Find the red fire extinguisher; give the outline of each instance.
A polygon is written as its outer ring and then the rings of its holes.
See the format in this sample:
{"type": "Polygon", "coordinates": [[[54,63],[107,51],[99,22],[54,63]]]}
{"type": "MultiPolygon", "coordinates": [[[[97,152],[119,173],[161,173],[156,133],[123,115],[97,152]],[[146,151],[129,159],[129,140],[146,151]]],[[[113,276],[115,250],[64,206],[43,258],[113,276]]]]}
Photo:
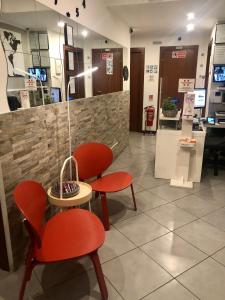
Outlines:
{"type": "Polygon", "coordinates": [[[155,114],[155,110],[154,106],[149,106],[144,108],[145,110],[146,117],[145,121],[145,125],[146,127],[150,127],[153,126],[154,118],[155,114]]]}

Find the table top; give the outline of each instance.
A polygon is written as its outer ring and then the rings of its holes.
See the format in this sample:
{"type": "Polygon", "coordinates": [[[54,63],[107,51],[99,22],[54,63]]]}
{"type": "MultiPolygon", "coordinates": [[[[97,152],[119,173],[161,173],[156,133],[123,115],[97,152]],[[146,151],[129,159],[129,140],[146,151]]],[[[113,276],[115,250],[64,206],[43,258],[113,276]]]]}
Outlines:
{"type": "Polygon", "coordinates": [[[225,124],[224,123],[222,124],[217,123],[215,124],[205,124],[204,126],[207,128],[216,128],[221,129],[219,128],[223,129],[222,128],[224,129],[225,128],[225,124]]]}
{"type": "Polygon", "coordinates": [[[89,184],[82,182],[78,182],[80,188],[80,192],[75,196],[70,198],[60,198],[56,197],[51,194],[51,187],[49,188],[47,192],[49,201],[52,204],[59,207],[68,207],[77,206],[86,203],[90,201],[92,196],[92,188],[89,184]]]}

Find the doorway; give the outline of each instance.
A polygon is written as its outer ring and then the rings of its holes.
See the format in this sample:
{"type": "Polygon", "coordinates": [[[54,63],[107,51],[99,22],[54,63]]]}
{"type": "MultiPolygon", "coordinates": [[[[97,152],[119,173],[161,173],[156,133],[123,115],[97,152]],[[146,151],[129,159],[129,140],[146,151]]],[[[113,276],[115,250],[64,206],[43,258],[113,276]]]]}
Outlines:
{"type": "MultiPolygon", "coordinates": [[[[67,94],[67,86],[71,76],[72,77],[73,77],[83,72],[84,72],[84,64],[83,49],[64,45],[64,66],[65,80],[66,96],[67,94]],[[69,62],[72,58],[73,61],[69,62]],[[72,69],[71,67],[72,64],[72,69]]],[[[78,99],[85,98],[85,92],[84,77],[79,77],[81,78],[75,78],[75,84],[74,88],[75,92],[73,92],[73,89],[70,89],[70,97],[73,99],[78,99]]]]}
{"type": "Polygon", "coordinates": [[[180,47],[160,47],[160,70],[159,74],[160,78],[159,83],[159,93],[158,108],[161,107],[162,100],[167,97],[175,97],[179,99],[178,108],[182,109],[183,107],[184,93],[179,93],[178,90],[179,79],[182,78],[187,79],[191,79],[196,78],[197,63],[198,55],[198,46],[184,46],[180,47]]]}
{"type": "Polygon", "coordinates": [[[111,48],[109,49],[92,49],[92,63],[93,67],[98,67],[97,72],[94,72],[92,76],[93,80],[93,96],[122,91],[123,89],[123,48],[111,48]],[[107,60],[111,60],[111,66],[110,63],[107,70],[107,60]]]}
{"type": "Polygon", "coordinates": [[[130,131],[141,132],[142,132],[143,114],[143,101],[144,79],[144,74],[145,52],[145,48],[131,48],[131,52],[130,77],[130,131]]]}

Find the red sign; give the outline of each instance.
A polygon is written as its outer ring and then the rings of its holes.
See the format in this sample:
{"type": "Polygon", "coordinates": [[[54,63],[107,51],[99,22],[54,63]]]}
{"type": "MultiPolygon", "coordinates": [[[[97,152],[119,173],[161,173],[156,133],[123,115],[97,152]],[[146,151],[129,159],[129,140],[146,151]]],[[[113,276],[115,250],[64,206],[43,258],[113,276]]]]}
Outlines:
{"type": "Polygon", "coordinates": [[[106,52],[101,54],[101,59],[103,60],[112,59],[113,55],[112,53],[106,52]]]}
{"type": "Polygon", "coordinates": [[[182,59],[186,58],[187,52],[186,50],[180,50],[178,51],[173,51],[172,54],[172,58],[175,59],[182,59]]]}

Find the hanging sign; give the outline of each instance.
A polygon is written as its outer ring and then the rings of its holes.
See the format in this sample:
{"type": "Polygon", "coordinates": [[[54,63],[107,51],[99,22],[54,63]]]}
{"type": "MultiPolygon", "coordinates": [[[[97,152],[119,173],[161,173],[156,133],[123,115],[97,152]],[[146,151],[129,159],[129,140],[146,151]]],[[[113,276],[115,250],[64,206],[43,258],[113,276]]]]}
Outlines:
{"type": "Polygon", "coordinates": [[[184,98],[183,111],[182,119],[187,120],[192,120],[194,115],[195,98],[195,94],[193,93],[187,93],[184,98]]]}
{"type": "Polygon", "coordinates": [[[179,79],[178,92],[178,93],[182,93],[193,92],[194,90],[195,83],[195,79],[179,79]]]}
{"type": "Polygon", "coordinates": [[[37,84],[36,79],[32,78],[28,78],[30,79],[25,79],[25,88],[30,91],[37,91],[37,84]]]}
{"type": "Polygon", "coordinates": [[[177,51],[172,51],[172,58],[175,59],[185,59],[187,54],[187,51],[185,50],[181,50],[177,51]]]}
{"type": "Polygon", "coordinates": [[[107,58],[106,59],[106,75],[113,75],[113,53],[106,53],[109,54],[107,58]]]}

